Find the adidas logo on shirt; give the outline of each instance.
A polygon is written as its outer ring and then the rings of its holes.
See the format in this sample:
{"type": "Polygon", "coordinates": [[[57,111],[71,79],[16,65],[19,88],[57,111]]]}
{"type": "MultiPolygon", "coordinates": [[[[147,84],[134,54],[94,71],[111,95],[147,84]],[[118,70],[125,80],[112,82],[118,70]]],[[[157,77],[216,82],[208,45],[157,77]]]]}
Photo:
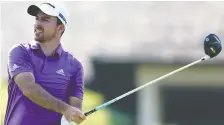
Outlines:
{"type": "Polygon", "coordinates": [[[15,63],[12,67],[11,71],[14,71],[19,68],[19,65],[18,67],[15,63]]]}
{"type": "Polygon", "coordinates": [[[65,76],[63,69],[59,69],[61,70],[57,70],[56,73],[61,75],[65,76]]]}

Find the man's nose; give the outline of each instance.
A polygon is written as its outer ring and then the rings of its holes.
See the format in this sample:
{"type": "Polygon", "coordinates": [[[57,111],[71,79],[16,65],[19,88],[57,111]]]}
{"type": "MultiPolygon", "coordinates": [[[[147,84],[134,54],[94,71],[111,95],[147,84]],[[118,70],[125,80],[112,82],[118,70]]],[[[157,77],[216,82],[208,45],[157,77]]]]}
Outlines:
{"type": "Polygon", "coordinates": [[[41,22],[39,21],[35,21],[34,27],[39,28],[37,27],[42,27],[41,22]]]}
{"type": "Polygon", "coordinates": [[[35,25],[40,25],[40,27],[42,23],[40,19],[36,19],[35,21],[35,25]]]}

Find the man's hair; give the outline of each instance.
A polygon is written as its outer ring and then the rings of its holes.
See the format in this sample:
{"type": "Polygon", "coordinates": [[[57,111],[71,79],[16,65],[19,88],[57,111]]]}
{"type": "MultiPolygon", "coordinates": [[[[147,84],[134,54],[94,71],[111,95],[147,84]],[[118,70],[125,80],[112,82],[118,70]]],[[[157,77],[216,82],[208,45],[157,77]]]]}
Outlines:
{"type": "MultiPolygon", "coordinates": [[[[58,17],[57,20],[57,26],[60,25],[62,25],[62,23],[60,19],[58,17]]],[[[63,35],[64,31],[61,33],[61,37],[63,35]]]]}

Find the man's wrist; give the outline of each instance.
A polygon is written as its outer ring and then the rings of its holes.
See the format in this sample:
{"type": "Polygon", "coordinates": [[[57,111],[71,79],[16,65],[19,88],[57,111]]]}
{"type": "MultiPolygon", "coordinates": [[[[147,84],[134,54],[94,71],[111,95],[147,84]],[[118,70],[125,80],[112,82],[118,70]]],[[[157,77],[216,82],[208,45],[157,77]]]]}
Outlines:
{"type": "Polygon", "coordinates": [[[58,103],[58,107],[57,105],[58,109],[58,112],[62,114],[63,114],[67,111],[70,106],[70,104],[69,106],[66,102],[65,104],[64,102],[59,100],[58,103]]]}

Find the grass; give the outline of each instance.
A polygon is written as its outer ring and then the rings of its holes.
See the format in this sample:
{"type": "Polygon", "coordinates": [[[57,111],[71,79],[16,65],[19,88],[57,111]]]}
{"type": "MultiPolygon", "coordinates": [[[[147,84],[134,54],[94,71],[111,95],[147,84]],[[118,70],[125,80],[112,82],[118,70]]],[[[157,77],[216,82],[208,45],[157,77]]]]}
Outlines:
{"type": "MultiPolygon", "coordinates": [[[[97,112],[92,115],[88,116],[87,119],[80,125],[110,125],[110,112],[105,109],[103,109],[97,112]]],[[[83,111],[87,111],[103,103],[104,101],[104,99],[102,95],[93,91],[89,90],[90,89],[85,89],[85,92],[83,104],[83,111]]],[[[0,121],[0,125],[3,125],[4,121],[4,119],[6,108],[8,95],[7,92],[7,84],[6,82],[2,82],[1,84],[0,82],[0,114],[1,112],[0,121]]]]}
{"type": "Polygon", "coordinates": [[[7,83],[2,83],[4,82],[0,83],[0,96],[1,94],[0,99],[0,125],[3,125],[4,121],[5,109],[6,109],[7,101],[7,96],[8,98],[7,91],[7,83]]]}

